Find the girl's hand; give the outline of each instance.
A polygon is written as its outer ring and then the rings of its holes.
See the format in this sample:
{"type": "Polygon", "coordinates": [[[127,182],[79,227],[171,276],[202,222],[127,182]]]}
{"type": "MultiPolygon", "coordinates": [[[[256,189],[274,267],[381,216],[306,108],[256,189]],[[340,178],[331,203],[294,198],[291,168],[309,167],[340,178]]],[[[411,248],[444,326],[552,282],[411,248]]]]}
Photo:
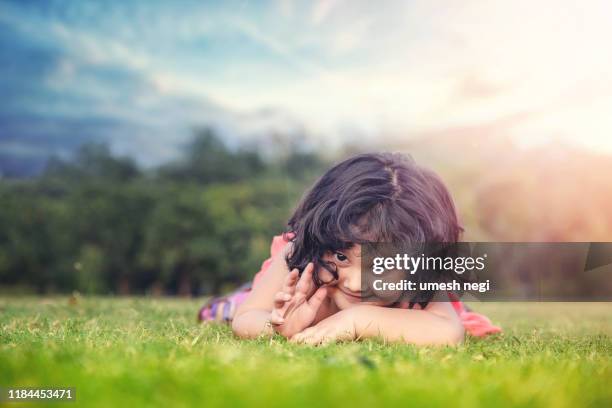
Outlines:
{"type": "Polygon", "coordinates": [[[318,311],[327,295],[327,291],[325,287],[316,289],[312,279],[314,265],[309,263],[300,277],[297,269],[292,270],[287,276],[282,290],[275,295],[274,302],[274,308],[271,313],[270,320],[276,332],[288,338],[310,326],[314,320],[318,311]]]}
{"type": "Polygon", "coordinates": [[[291,339],[292,342],[313,345],[317,345],[326,344],[332,342],[355,340],[356,334],[355,325],[353,315],[350,309],[346,309],[326,318],[313,327],[309,327],[299,333],[295,334],[291,339]]]}

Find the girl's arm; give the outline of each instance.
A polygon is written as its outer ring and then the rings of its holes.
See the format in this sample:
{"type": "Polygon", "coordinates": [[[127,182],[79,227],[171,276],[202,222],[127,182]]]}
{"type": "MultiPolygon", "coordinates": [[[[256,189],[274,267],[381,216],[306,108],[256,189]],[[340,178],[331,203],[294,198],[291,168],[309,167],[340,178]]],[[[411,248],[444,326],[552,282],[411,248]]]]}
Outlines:
{"type": "Polygon", "coordinates": [[[235,334],[244,338],[255,338],[260,336],[273,334],[275,331],[284,336],[289,337],[307,327],[322,320],[334,312],[330,306],[329,300],[325,294],[325,288],[314,288],[312,281],[313,264],[308,265],[298,280],[298,273],[296,269],[290,275],[285,259],[286,254],[292,248],[290,243],[273,259],[269,268],[259,281],[242,305],[238,309],[232,323],[232,328],[235,334]],[[272,327],[273,322],[276,326],[272,327]]]}
{"type": "Polygon", "coordinates": [[[274,305],[274,295],[280,290],[289,271],[285,261],[285,257],[290,245],[286,245],[285,249],[277,254],[274,258],[268,269],[243,303],[238,308],[232,322],[232,330],[237,336],[245,338],[255,338],[261,335],[273,334],[273,329],[270,323],[270,314],[274,305]]]}
{"type": "Polygon", "coordinates": [[[389,308],[374,306],[358,306],[352,313],[357,338],[380,337],[392,342],[398,341],[415,344],[442,344],[453,345],[462,342],[464,337],[464,328],[451,304],[447,302],[432,302],[425,310],[389,308]]]}
{"type": "Polygon", "coordinates": [[[426,309],[422,310],[389,308],[380,306],[362,305],[343,310],[321,321],[315,326],[306,329],[302,332],[294,336],[293,340],[311,344],[317,344],[341,340],[351,340],[375,337],[380,337],[389,342],[401,342],[420,345],[452,345],[459,344],[464,339],[464,329],[450,302],[432,302],[426,309]]]}

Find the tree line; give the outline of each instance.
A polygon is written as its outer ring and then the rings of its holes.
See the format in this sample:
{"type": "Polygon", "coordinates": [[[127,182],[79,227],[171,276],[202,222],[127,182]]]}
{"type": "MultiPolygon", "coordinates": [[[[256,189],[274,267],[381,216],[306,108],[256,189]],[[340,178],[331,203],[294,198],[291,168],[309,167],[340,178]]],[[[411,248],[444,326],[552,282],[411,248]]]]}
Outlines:
{"type": "Polygon", "coordinates": [[[267,257],[272,236],[283,231],[290,212],[304,190],[327,165],[316,153],[291,145],[286,153],[273,159],[264,159],[257,148],[230,149],[209,129],[196,134],[180,160],[143,171],[131,158],[114,156],[106,144],[84,144],[72,159],[51,159],[43,174],[33,179],[5,179],[0,182],[0,286],[44,293],[65,292],[135,294],[147,293],[188,295],[216,293],[249,280],[267,257]]]}
{"type": "MultiPolygon", "coordinates": [[[[0,178],[0,292],[20,290],[47,293],[78,291],[88,293],[204,295],[223,292],[251,279],[268,255],[272,236],[281,233],[290,214],[305,189],[331,165],[331,159],[290,139],[275,144],[285,146],[271,153],[255,146],[230,148],[208,128],[196,133],[180,159],[151,168],[141,168],[132,158],[113,155],[106,144],[86,144],[70,159],[51,159],[41,176],[27,179],[0,178]]],[[[465,241],[530,242],[612,241],[612,160],[610,156],[562,146],[546,146],[529,150],[494,145],[456,155],[451,140],[428,140],[391,150],[409,152],[422,164],[436,171],[450,188],[465,230],[465,241]]],[[[338,154],[350,155],[359,151],[356,147],[348,147],[338,154]]],[[[520,284],[520,275],[510,278],[520,284]]],[[[551,265],[536,265],[543,270],[551,265]]]]}

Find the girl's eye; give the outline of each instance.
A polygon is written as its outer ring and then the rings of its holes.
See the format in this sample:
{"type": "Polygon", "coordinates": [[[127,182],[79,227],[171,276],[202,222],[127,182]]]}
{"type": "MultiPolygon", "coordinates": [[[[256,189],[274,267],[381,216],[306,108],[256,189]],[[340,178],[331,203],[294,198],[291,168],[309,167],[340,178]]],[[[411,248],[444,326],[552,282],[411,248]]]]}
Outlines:
{"type": "Polygon", "coordinates": [[[334,255],[337,260],[341,262],[346,262],[348,259],[349,258],[345,255],[339,252],[335,252],[334,255]]]}

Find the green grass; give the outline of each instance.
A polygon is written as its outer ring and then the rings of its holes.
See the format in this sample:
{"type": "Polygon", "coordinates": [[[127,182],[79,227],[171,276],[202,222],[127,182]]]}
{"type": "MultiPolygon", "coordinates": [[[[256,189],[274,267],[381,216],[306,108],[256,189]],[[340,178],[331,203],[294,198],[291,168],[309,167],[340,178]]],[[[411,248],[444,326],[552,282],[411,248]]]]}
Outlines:
{"type": "MultiPolygon", "coordinates": [[[[313,348],[288,344],[281,338],[253,341],[241,341],[234,338],[228,327],[196,324],[195,316],[200,300],[81,298],[73,305],[65,298],[5,298],[0,299],[0,386],[23,387],[47,386],[76,388],[77,403],[68,406],[130,407],[143,406],[227,406],[304,407],[329,406],[376,407],[381,405],[458,407],[549,406],[557,407],[612,406],[611,332],[612,328],[612,304],[482,304],[476,306],[505,328],[505,334],[483,340],[469,339],[458,348],[421,348],[370,341],[313,348]]],[[[30,406],[42,406],[40,402],[30,402],[30,406]]]]}

